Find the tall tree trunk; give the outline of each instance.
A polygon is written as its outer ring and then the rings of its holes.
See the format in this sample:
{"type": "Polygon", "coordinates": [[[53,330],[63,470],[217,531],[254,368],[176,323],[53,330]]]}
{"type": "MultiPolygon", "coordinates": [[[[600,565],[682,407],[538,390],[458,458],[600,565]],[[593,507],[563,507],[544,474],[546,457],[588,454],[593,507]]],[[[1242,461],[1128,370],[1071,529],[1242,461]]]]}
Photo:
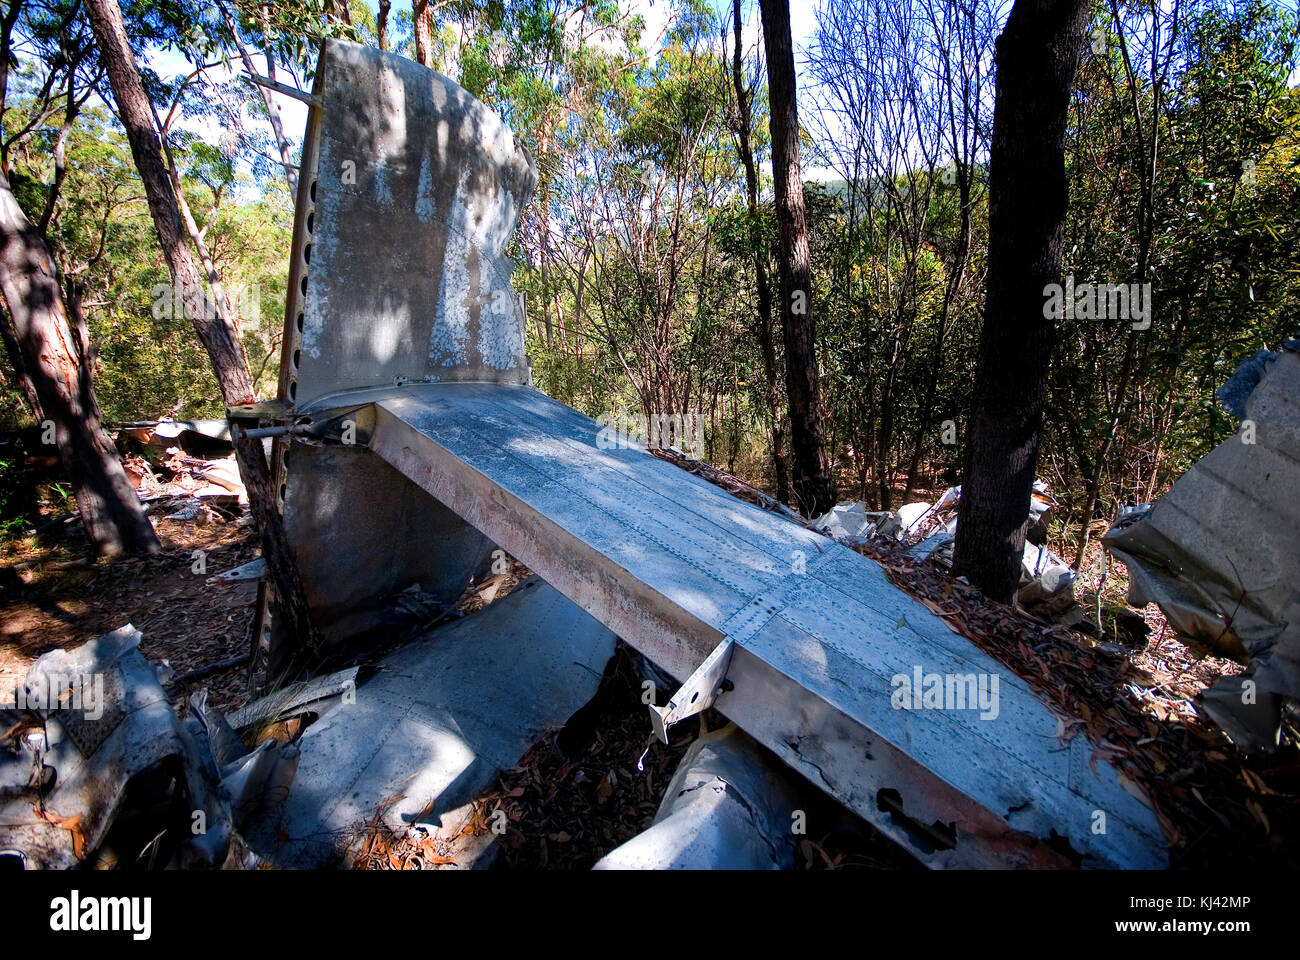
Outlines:
{"type": "Polygon", "coordinates": [[[882,391],[876,447],[876,457],[875,466],[878,503],[880,510],[892,510],[892,481],[891,458],[894,428],[894,386],[898,361],[897,353],[891,363],[882,391]]]}
{"type": "Polygon", "coordinates": [[[377,26],[377,46],[382,52],[389,49],[387,38],[387,26],[391,8],[391,0],[379,0],[376,22],[377,26]]]}
{"type": "Polygon", "coordinates": [[[1056,337],[1055,322],[1044,316],[1044,286],[1060,282],[1061,249],[1068,196],[1064,162],[1064,141],[1069,98],[1091,7],[1085,0],[1017,0],[996,46],[997,93],[990,153],[988,267],[985,312],[974,390],[955,552],[955,569],[995,599],[1009,602],[1018,583],[1036,463],[1049,363],[1056,337]]]}
{"type": "Polygon", "coordinates": [[[785,450],[784,428],[780,401],[770,285],[766,261],[766,244],[761,230],[758,203],[758,176],[752,148],[752,97],[745,87],[743,70],[742,11],[741,0],[733,0],[735,35],[732,68],[732,77],[737,105],[737,141],[739,155],[745,170],[747,207],[750,220],[749,236],[756,274],[758,321],[757,333],[764,364],[765,398],[771,423],[770,439],[778,502],[788,504],[790,499],[789,472],[785,450]]]}
{"type": "MultiPolygon", "coordinates": [[[[87,11],[143,186],[156,230],[178,298],[207,350],[226,406],[252,404],[256,399],[251,373],[232,322],[205,294],[200,273],[187,244],[187,235],[152,121],[152,107],[141,81],[125,32],[117,0],[84,0],[87,11]]],[[[263,552],[277,595],[277,612],[287,633],[314,648],[319,647],[319,634],[311,620],[297,567],[278,511],[271,473],[260,440],[250,439],[240,431],[233,431],[236,456],[262,542],[263,552]]]]}
{"type": "Polygon", "coordinates": [[[325,8],[328,16],[344,24],[351,25],[351,17],[348,5],[348,0],[326,0],[325,8]]]}
{"type": "Polygon", "coordinates": [[[432,33],[432,14],[428,7],[428,0],[413,0],[413,30],[418,62],[429,68],[433,68],[432,33]]]}
{"type": "Polygon", "coordinates": [[[819,392],[819,375],[815,351],[815,328],[812,308],[809,252],[799,148],[799,136],[793,51],[788,0],[760,0],[768,68],[770,115],[776,211],[780,246],[779,285],[786,360],[786,377],[793,465],[793,486],[798,508],[807,516],[819,516],[835,504],[819,392]]]}
{"type": "Polygon", "coordinates": [[[54,262],[43,238],[19,206],[4,171],[0,169],[0,289],[12,323],[4,338],[20,380],[25,375],[35,396],[27,396],[37,414],[51,421],[63,470],[73,487],[83,527],[98,553],[111,556],[126,552],[156,552],[161,546],[118,459],[118,454],[102,423],[84,338],[73,331],[61,294],[54,262]]]}

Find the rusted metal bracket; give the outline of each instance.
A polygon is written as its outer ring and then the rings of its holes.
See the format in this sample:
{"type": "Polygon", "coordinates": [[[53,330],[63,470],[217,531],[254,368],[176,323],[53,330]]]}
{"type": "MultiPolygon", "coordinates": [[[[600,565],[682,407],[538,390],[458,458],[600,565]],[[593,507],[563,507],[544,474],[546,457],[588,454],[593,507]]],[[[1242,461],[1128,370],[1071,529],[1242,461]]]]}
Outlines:
{"type": "Polygon", "coordinates": [[[248,428],[238,428],[241,434],[251,439],[259,439],[272,438],[290,435],[301,435],[307,433],[309,429],[305,424],[283,424],[275,426],[248,428]]]}
{"type": "Polygon", "coordinates": [[[326,419],[314,420],[310,417],[295,415],[292,422],[282,422],[273,426],[245,427],[232,420],[232,429],[238,430],[240,434],[251,439],[259,439],[289,437],[309,442],[364,446],[368,444],[371,418],[363,417],[359,420],[357,407],[326,419]]]}
{"type": "Polygon", "coordinates": [[[668,729],[676,723],[709,708],[724,690],[729,688],[726,675],[730,666],[735,641],[726,638],[716,647],[679,689],[665,707],[649,706],[655,736],[664,744],[668,744],[668,729]]]}
{"type": "Polygon", "coordinates": [[[311,417],[292,432],[295,438],[308,443],[363,447],[368,447],[373,429],[373,410],[367,405],[359,407],[354,406],[333,412],[326,418],[311,417]]]}
{"type": "Polygon", "coordinates": [[[251,404],[230,406],[226,408],[227,419],[233,421],[260,421],[264,420],[285,423],[292,421],[296,416],[293,404],[280,400],[268,400],[251,404]]]}
{"type": "Polygon", "coordinates": [[[280,400],[271,400],[242,405],[227,406],[226,417],[230,427],[232,439],[242,435],[252,439],[278,436],[292,431],[297,416],[292,405],[280,400]],[[270,426],[259,426],[264,423],[273,424],[270,426]]]}

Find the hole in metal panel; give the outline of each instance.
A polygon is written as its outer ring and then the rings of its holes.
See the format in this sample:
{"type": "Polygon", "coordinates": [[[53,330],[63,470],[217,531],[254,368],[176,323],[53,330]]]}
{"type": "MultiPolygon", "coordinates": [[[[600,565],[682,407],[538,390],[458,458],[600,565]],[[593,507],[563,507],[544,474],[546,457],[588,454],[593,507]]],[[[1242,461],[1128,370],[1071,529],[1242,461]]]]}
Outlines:
{"type": "Polygon", "coordinates": [[[905,813],[901,795],[897,790],[890,788],[882,788],[877,792],[876,803],[878,811],[889,812],[891,824],[901,828],[918,851],[927,855],[940,850],[950,850],[955,848],[957,839],[955,824],[945,824],[937,820],[931,825],[925,825],[905,813]]]}
{"type": "Polygon", "coordinates": [[[26,856],[21,851],[15,850],[0,850],[0,872],[22,871],[26,869],[26,856]]]}
{"type": "Polygon", "coordinates": [[[1048,847],[1061,854],[1072,862],[1073,866],[1078,867],[1082,866],[1085,855],[1074,848],[1067,837],[1057,833],[1055,829],[1051,829],[1049,836],[1044,841],[1048,847]]]}

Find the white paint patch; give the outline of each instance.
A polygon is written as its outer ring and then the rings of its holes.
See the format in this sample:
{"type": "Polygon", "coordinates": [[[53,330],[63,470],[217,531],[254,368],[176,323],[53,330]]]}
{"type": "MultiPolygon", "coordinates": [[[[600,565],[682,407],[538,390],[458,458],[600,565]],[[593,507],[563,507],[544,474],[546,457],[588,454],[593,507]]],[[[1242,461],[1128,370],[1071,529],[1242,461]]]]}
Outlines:
{"type": "MultiPolygon", "coordinates": [[[[436,125],[437,155],[445,158],[448,154],[448,149],[450,133],[450,127],[449,123],[445,117],[440,117],[436,125]]],[[[442,99],[445,101],[445,95],[442,99]]],[[[439,99],[435,96],[435,100],[439,99]]]]}
{"type": "Polygon", "coordinates": [[[417,187],[417,195],[415,207],[416,214],[422,222],[428,223],[433,220],[436,209],[435,203],[432,193],[432,176],[429,153],[427,149],[423,152],[417,187]]]}
{"type": "Polygon", "coordinates": [[[475,224],[478,229],[476,239],[481,247],[495,256],[503,251],[514,231],[517,212],[512,194],[499,184],[492,193],[477,197],[477,206],[475,224]]]}
{"type": "Polygon", "coordinates": [[[434,321],[432,328],[429,359],[446,368],[468,363],[467,346],[470,315],[468,301],[471,293],[468,260],[471,250],[470,240],[455,221],[459,219],[456,214],[464,210],[464,201],[468,178],[468,169],[463,169],[447,220],[447,237],[434,321]]]}
{"type": "MultiPolygon", "coordinates": [[[[518,360],[522,353],[522,325],[519,320],[513,294],[507,283],[503,290],[499,289],[486,296],[480,309],[478,349],[484,363],[496,370],[508,370],[518,365],[518,360]],[[495,303],[504,303],[507,309],[494,309],[495,303]],[[496,294],[504,294],[505,300],[498,298],[496,294]]],[[[484,255],[482,265],[485,273],[497,265],[495,259],[490,260],[484,255]]]]}
{"type": "Polygon", "coordinates": [[[324,331],[324,318],[328,311],[328,297],[324,295],[317,295],[310,306],[304,304],[304,321],[302,334],[301,351],[314,360],[319,360],[321,355],[318,342],[324,331]]]}
{"type": "Polygon", "coordinates": [[[381,205],[387,206],[393,203],[392,193],[387,181],[388,175],[386,150],[381,146],[375,164],[375,193],[377,202],[381,205]]]}
{"type": "MultiPolygon", "coordinates": [[[[378,79],[378,95],[375,109],[371,116],[375,118],[376,130],[380,139],[390,151],[400,156],[405,150],[408,125],[405,84],[401,75],[386,63],[381,63],[378,79]]],[[[358,65],[360,70],[366,69],[363,63],[358,65]]]]}

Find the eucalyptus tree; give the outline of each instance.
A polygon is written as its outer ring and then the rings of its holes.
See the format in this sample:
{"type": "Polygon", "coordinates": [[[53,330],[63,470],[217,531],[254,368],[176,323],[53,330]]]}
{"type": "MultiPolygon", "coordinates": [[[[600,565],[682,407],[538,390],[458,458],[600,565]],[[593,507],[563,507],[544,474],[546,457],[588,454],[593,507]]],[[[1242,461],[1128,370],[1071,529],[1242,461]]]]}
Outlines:
{"type": "MultiPolygon", "coordinates": [[[[730,123],[735,140],[737,153],[744,169],[747,239],[753,262],[755,289],[755,313],[754,332],[762,355],[763,369],[762,399],[766,409],[776,498],[783,503],[789,503],[790,494],[784,406],[781,400],[781,370],[778,360],[769,265],[770,244],[760,201],[760,184],[756,148],[757,103],[763,76],[761,58],[755,54],[752,72],[746,65],[749,58],[744,44],[745,23],[742,0],[733,0],[730,24],[733,35],[731,55],[731,78],[734,97],[734,115],[730,123]]],[[[724,26],[722,37],[725,52],[728,29],[724,26]]]]}
{"type": "Polygon", "coordinates": [[[1060,279],[1061,250],[1068,203],[1064,150],[1069,99],[1088,21],[1089,5],[1083,0],[1016,0],[996,47],[997,91],[990,155],[989,263],[984,323],[974,384],[953,567],[995,599],[1009,601],[1019,581],[1030,500],[1035,476],[1048,368],[1056,337],[1054,324],[1043,308],[1043,290],[1060,279]]]}
{"type": "Polygon", "coordinates": [[[44,434],[56,445],[62,467],[73,488],[82,525],[95,550],[104,555],[160,549],[158,539],[126,477],[114,445],[103,424],[94,384],[95,359],[81,304],[79,277],[59,271],[46,235],[66,178],[67,143],[80,113],[102,75],[102,68],[75,0],[11,0],[0,26],[0,204],[0,291],[7,315],[0,319],[0,329],[15,372],[44,434]],[[60,119],[52,150],[53,166],[41,205],[33,220],[16,199],[9,176],[11,154],[27,145],[56,114],[60,119]]]}
{"type": "Polygon", "coordinates": [[[866,330],[857,348],[870,356],[842,358],[836,364],[852,382],[832,378],[830,384],[861,469],[875,473],[875,500],[883,510],[891,506],[895,476],[908,446],[907,491],[915,487],[923,455],[938,453],[938,423],[948,342],[959,321],[974,314],[980,277],[970,275],[974,231],[982,206],[992,99],[991,44],[1005,12],[995,3],[963,5],[951,0],[921,0],[885,5],[862,0],[828,0],[817,11],[817,27],[806,58],[815,110],[810,116],[823,160],[842,180],[842,242],[824,266],[835,278],[830,291],[837,310],[849,313],[866,330]]]}
{"type": "Polygon", "coordinates": [[[767,64],[776,218],[780,250],[778,277],[779,298],[785,349],[785,366],[792,453],[792,487],[799,508],[806,516],[819,516],[837,501],[828,457],[818,366],[802,171],[800,162],[798,108],[788,0],[761,0],[761,11],[767,64]]]}
{"type": "Polygon", "coordinates": [[[1300,48],[1295,13],[1266,2],[1180,4],[1107,8],[1094,22],[1081,64],[1071,117],[1068,150],[1072,206],[1067,222],[1066,271],[1082,281],[1150,284],[1149,315],[1138,325],[1078,317],[1064,322],[1059,356],[1052,372],[1048,423],[1060,453],[1053,459],[1065,490],[1076,562],[1082,555],[1098,513],[1110,518],[1122,504],[1151,500],[1232,429],[1212,395],[1240,359],[1289,335],[1287,301],[1295,295],[1297,245],[1285,195],[1296,187],[1296,117],[1300,102],[1290,82],[1300,48]]]}

